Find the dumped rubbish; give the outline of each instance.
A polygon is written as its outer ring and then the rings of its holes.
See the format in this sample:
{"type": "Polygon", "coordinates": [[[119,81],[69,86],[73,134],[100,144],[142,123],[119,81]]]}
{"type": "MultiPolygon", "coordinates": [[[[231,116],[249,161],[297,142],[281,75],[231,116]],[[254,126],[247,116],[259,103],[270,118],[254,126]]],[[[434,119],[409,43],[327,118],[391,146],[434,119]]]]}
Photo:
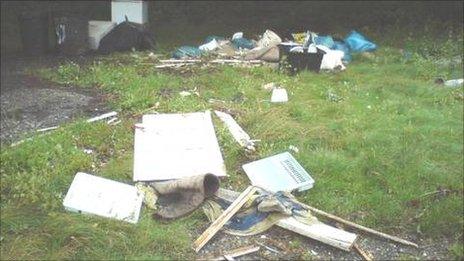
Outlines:
{"type": "Polygon", "coordinates": [[[151,114],[142,116],[142,124],[137,124],[135,130],[134,153],[134,168],[133,181],[155,181],[188,177],[210,173],[219,176],[226,176],[225,167],[211,119],[211,111],[179,114],[151,114]]]}
{"type": "Polygon", "coordinates": [[[325,46],[317,46],[317,48],[319,48],[325,52],[320,65],[320,69],[323,70],[334,70],[338,69],[341,70],[345,70],[346,68],[342,61],[342,60],[345,55],[346,54],[342,51],[338,50],[332,50],[325,46]]]}
{"type": "MultiPolygon", "coordinates": [[[[220,257],[212,258],[205,258],[204,260],[211,260],[215,261],[226,260],[234,260],[234,258],[249,254],[256,252],[260,250],[260,247],[258,246],[251,245],[249,246],[241,247],[239,248],[224,252],[220,257]]],[[[203,260],[203,259],[200,258],[199,260],[203,260]]]]}
{"type": "Polygon", "coordinates": [[[126,184],[106,179],[101,177],[79,172],[75,176],[73,181],[64,199],[63,204],[66,210],[74,212],[90,214],[116,219],[133,223],[137,223],[143,199],[143,195],[139,193],[136,187],[126,184]]]}
{"type": "MultiPolygon", "coordinates": [[[[308,212],[304,205],[294,200],[296,209],[301,210],[294,213],[300,213],[290,217],[286,216],[278,218],[275,222],[275,225],[302,235],[319,241],[343,250],[346,251],[350,251],[357,238],[357,235],[325,224],[319,221],[308,212]]],[[[239,193],[229,190],[220,188],[216,195],[218,198],[227,202],[233,202],[238,197],[239,193]]],[[[260,223],[259,216],[254,215],[251,220],[256,220],[258,216],[258,221],[260,223]]],[[[261,215],[266,213],[257,212],[261,215]]]]}
{"type": "Polygon", "coordinates": [[[276,103],[283,103],[288,101],[288,97],[286,89],[282,88],[275,88],[272,90],[271,101],[271,102],[276,103]]]}
{"type": "Polygon", "coordinates": [[[157,207],[155,213],[156,216],[167,219],[171,219],[181,217],[192,212],[202,204],[206,198],[213,196],[219,188],[219,180],[214,174],[202,175],[189,177],[173,180],[149,183],[157,193],[157,207]]]}
{"type": "Polygon", "coordinates": [[[108,118],[113,117],[117,115],[117,112],[113,111],[112,112],[106,113],[99,116],[94,117],[87,120],[86,122],[89,123],[101,120],[108,118]]]}
{"type": "Polygon", "coordinates": [[[250,186],[242,192],[223,213],[201,234],[193,244],[194,250],[198,253],[204,245],[226,224],[228,220],[232,218],[232,217],[247,201],[257,190],[257,188],[253,186],[250,186]]]}
{"type": "Polygon", "coordinates": [[[104,54],[108,54],[114,52],[119,52],[128,51],[132,49],[140,50],[155,49],[155,40],[153,36],[149,30],[142,24],[130,22],[126,20],[115,27],[101,39],[99,43],[98,52],[104,54]]]}
{"type": "Polygon", "coordinates": [[[276,83],[272,82],[270,83],[266,83],[268,84],[263,85],[263,89],[268,91],[272,91],[273,89],[278,88],[278,85],[276,83]]]}
{"type": "Polygon", "coordinates": [[[250,137],[238,124],[233,118],[232,116],[224,112],[218,111],[216,109],[215,113],[221,120],[225,124],[229,131],[237,142],[243,147],[251,151],[255,151],[255,146],[254,141],[252,141],[250,137]]]}
{"type": "Polygon", "coordinates": [[[295,153],[299,153],[299,151],[298,147],[294,146],[295,145],[290,145],[288,149],[294,152],[295,153]]]}
{"type": "Polygon", "coordinates": [[[286,191],[291,191],[295,190],[302,191],[307,190],[313,187],[314,181],[310,175],[296,160],[290,153],[286,152],[245,164],[242,167],[253,185],[257,186],[271,192],[286,191]]]}
{"type": "Polygon", "coordinates": [[[177,59],[192,58],[196,58],[200,57],[203,53],[204,52],[200,49],[196,47],[192,46],[180,46],[172,55],[172,57],[177,59]]]}
{"type": "Polygon", "coordinates": [[[447,87],[459,87],[463,85],[464,81],[464,79],[454,79],[452,80],[448,80],[444,82],[444,85],[447,87]]]}
{"type": "Polygon", "coordinates": [[[349,34],[344,40],[345,42],[349,47],[352,52],[371,52],[376,50],[377,49],[377,45],[376,44],[372,42],[363,35],[358,32],[353,30],[349,34]]]}
{"type": "Polygon", "coordinates": [[[37,132],[44,132],[57,129],[60,127],[58,126],[51,126],[53,127],[41,128],[43,129],[38,129],[37,132]]]}
{"type": "Polygon", "coordinates": [[[111,21],[88,21],[88,34],[89,48],[93,50],[98,50],[99,45],[102,38],[108,34],[112,29],[116,27],[116,23],[111,21]]]}
{"type": "Polygon", "coordinates": [[[215,39],[214,39],[209,42],[198,47],[202,51],[213,51],[219,48],[220,46],[217,40],[215,39]]]}

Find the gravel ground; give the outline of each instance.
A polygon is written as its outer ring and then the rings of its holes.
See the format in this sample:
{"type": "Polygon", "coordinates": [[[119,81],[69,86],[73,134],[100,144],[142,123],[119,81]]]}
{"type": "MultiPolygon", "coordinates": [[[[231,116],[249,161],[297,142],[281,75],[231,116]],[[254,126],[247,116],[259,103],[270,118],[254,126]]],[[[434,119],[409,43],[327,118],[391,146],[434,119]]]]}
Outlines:
{"type": "Polygon", "coordinates": [[[56,57],[40,57],[36,58],[1,59],[1,85],[0,106],[1,110],[0,125],[0,140],[5,141],[15,141],[20,139],[21,135],[38,129],[49,127],[61,124],[77,116],[94,116],[106,112],[103,102],[102,96],[94,90],[84,90],[80,88],[72,87],[66,87],[28,75],[23,71],[28,66],[52,66],[57,64],[64,58],[56,57]]]}
{"type": "MultiPolygon", "coordinates": [[[[235,258],[238,260],[282,260],[300,260],[304,259],[321,260],[364,260],[353,248],[351,252],[347,252],[324,244],[315,240],[301,236],[278,227],[274,227],[263,233],[255,236],[243,237],[229,235],[219,231],[198,254],[198,259],[221,256],[222,251],[231,250],[237,248],[250,245],[261,246],[258,252],[235,258]]],[[[433,242],[429,240],[414,239],[414,237],[409,237],[403,236],[403,238],[411,240],[419,245],[418,249],[412,247],[399,244],[373,236],[365,234],[358,234],[357,245],[365,251],[371,254],[374,260],[413,259],[428,260],[451,259],[448,255],[447,247],[450,243],[447,239],[437,240],[433,242]]],[[[197,236],[201,234],[203,230],[200,230],[197,236]]]]}

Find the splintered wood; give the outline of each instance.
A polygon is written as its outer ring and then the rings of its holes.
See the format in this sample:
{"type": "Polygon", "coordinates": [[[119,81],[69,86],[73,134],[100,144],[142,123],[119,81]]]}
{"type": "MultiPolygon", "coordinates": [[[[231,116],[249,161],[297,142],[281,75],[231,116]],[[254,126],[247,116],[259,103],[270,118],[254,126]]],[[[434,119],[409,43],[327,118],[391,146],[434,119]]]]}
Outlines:
{"type": "Polygon", "coordinates": [[[204,245],[226,224],[228,220],[232,218],[233,216],[248,200],[257,190],[257,188],[253,186],[249,186],[246,190],[242,192],[232,204],[207,228],[198,238],[194,243],[193,246],[196,252],[199,252],[204,245]]]}

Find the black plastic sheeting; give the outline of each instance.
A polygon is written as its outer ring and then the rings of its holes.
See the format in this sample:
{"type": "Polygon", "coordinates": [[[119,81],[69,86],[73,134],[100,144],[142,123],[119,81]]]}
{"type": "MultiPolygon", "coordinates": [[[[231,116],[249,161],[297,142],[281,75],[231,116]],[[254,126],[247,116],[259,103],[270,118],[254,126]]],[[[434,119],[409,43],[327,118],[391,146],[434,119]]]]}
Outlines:
{"type": "Polygon", "coordinates": [[[108,54],[114,52],[119,52],[128,51],[133,48],[137,50],[142,50],[153,49],[155,46],[155,40],[153,35],[147,29],[144,25],[127,21],[126,21],[119,24],[105,36],[101,40],[99,44],[98,52],[102,54],[108,54]]]}

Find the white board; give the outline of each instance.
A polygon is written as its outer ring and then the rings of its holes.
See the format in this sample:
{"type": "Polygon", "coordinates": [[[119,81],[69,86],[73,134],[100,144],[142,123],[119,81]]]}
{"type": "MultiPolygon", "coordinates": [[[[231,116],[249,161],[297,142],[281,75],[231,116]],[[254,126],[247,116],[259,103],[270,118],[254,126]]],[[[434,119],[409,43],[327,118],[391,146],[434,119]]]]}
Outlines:
{"type": "Polygon", "coordinates": [[[136,187],[126,184],[106,179],[101,177],[79,172],[75,176],[73,181],[65,197],[63,204],[66,210],[76,212],[96,215],[126,221],[132,223],[137,223],[143,199],[143,195],[139,193],[136,187]]]}
{"type": "Polygon", "coordinates": [[[314,181],[307,171],[302,167],[290,153],[285,152],[273,156],[249,163],[243,165],[242,167],[251,181],[252,184],[271,192],[284,191],[292,191],[296,189],[300,191],[306,190],[313,187],[314,181]]]}
{"type": "Polygon", "coordinates": [[[156,114],[144,115],[142,119],[142,124],[137,125],[135,130],[134,153],[134,168],[133,181],[139,181],[164,180],[174,179],[211,173],[217,176],[226,176],[226,172],[224,163],[211,119],[211,111],[201,112],[179,114],[156,114]]]}

